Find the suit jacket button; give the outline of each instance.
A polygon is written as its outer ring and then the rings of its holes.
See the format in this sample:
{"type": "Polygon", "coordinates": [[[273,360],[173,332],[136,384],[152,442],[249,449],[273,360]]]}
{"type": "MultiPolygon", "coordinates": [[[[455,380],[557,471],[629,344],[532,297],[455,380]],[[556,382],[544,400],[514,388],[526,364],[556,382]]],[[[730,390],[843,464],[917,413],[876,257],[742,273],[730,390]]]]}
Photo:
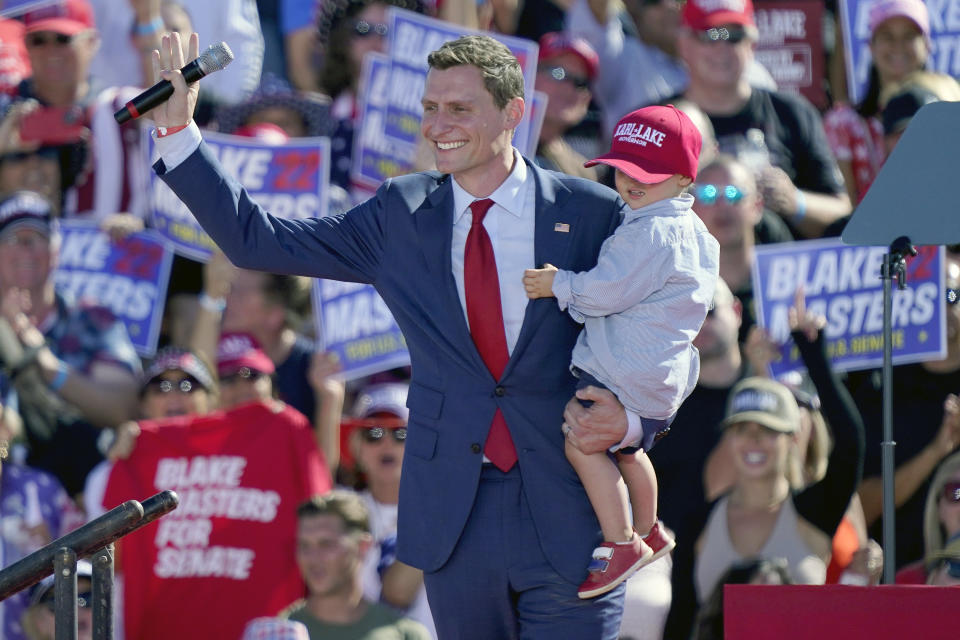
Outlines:
{"type": "Polygon", "coordinates": [[[482,450],[481,445],[477,443],[473,443],[470,447],[472,452],[476,454],[480,453],[482,450]]]}
{"type": "Polygon", "coordinates": [[[495,388],[494,392],[497,397],[502,397],[506,395],[506,391],[504,387],[499,385],[495,388]]]}

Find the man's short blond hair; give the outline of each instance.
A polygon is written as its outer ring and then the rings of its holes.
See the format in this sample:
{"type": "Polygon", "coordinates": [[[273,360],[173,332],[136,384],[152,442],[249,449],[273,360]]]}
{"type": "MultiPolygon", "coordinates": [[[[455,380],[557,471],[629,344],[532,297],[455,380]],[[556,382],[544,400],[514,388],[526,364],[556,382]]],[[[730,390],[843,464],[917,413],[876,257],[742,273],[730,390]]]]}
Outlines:
{"type": "Polygon", "coordinates": [[[521,68],[517,59],[504,44],[489,36],[475,35],[468,35],[446,43],[428,55],[428,63],[431,69],[444,70],[458,66],[469,65],[478,68],[482,75],[485,88],[491,94],[498,109],[504,109],[513,98],[524,98],[524,80],[521,68]]]}

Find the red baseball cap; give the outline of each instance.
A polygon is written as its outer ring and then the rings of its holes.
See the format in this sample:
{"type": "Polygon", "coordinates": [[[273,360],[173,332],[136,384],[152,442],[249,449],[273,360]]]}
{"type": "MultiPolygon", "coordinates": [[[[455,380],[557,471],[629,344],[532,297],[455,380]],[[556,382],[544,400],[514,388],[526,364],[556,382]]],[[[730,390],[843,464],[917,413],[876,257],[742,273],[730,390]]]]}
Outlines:
{"type": "Polygon", "coordinates": [[[589,79],[593,80],[596,76],[599,66],[599,59],[597,54],[588,42],[582,38],[572,37],[562,32],[552,32],[543,35],[539,42],[539,56],[537,60],[541,63],[568,53],[575,55],[584,62],[589,79]]]}
{"type": "Polygon", "coordinates": [[[23,17],[26,33],[46,31],[68,35],[72,35],[95,28],[94,15],[90,3],[86,0],[65,0],[61,2],[25,13],[23,17]]]}
{"type": "Polygon", "coordinates": [[[695,31],[702,31],[723,25],[730,24],[749,26],[755,26],[754,11],[752,0],[687,0],[682,11],[682,23],[695,31]]]}
{"type": "Polygon", "coordinates": [[[235,373],[244,367],[259,373],[269,375],[273,374],[275,370],[274,364],[262,349],[257,340],[250,333],[228,332],[221,335],[218,345],[217,356],[217,368],[219,377],[235,373]]]}
{"type": "Polygon", "coordinates": [[[702,135],[686,114],[671,104],[664,106],[649,106],[630,113],[619,121],[614,132],[610,152],[587,162],[584,166],[588,167],[602,163],[620,170],[632,178],[645,184],[657,184],[676,174],[695,179],[702,145],[702,135]]]}
{"type": "Polygon", "coordinates": [[[261,122],[257,123],[244,125],[233,131],[233,135],[256,138],[268,144],[280,145],[285,144],[289,141],[289,137],[285,131],[279,126],[273,123],[267,122],[261,122]]]}

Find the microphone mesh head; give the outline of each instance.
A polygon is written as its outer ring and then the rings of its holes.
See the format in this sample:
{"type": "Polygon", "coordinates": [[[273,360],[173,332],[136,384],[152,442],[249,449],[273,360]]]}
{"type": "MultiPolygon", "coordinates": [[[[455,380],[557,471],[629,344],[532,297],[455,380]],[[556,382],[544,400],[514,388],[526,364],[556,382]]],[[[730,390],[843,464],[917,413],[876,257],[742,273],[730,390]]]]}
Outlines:
{"type": "Polygon", "coordinates": [[[205,75],[222,69],[234,60],[234,55],[227,43],[221,42],[210,45],[197,59],[198,64],[205,75]]]}

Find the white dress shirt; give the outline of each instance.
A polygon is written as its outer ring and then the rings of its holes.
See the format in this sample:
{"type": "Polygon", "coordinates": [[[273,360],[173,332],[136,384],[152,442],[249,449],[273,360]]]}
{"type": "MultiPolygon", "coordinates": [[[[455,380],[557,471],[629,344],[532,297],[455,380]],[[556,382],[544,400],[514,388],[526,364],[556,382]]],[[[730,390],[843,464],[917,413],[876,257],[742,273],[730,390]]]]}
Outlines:
{"type": "MultiPolygon", "coordinates": [[[[514,148],[514,165],[506,180],[488,197],[495,202],[484,217],[483,225],[490,238],[497,266],[505,333],[508,350],[511,355],[517,342],[528,300],[523,284],[524,270],[534,267],[535,204],[535,182],[528,178],[527,166],[519,152],[514,148]]],[[[452,268],[462,308],[466,318],[466,303],[464,285],[464,251],[473,216],[469,205],[477,199],[462,188],[454,178],[452,182],[454,201],[452,240],[452,268]]]]}

